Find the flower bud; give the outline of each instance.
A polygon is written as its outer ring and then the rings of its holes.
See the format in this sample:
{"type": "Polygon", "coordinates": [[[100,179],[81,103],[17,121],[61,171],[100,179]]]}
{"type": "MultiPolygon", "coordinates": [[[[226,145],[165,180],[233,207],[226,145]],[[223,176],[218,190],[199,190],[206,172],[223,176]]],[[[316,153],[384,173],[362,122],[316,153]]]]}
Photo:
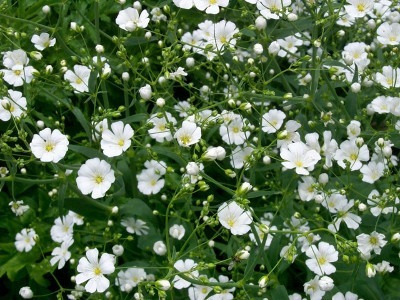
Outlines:
{"type": "Polygon", "coordinates": [[[271,159],[270,156],[266,155],[263,157],[263,162],[265,165],[269,165],[271,163],[271,159]]]}
{"type": "Polygon", "coordinates": [[[400,241],[400,233],[396,233],[392,235],[391,240],[392,243],[396,243],[400,241]]]}
{"type": "Polygon", "coordinates": [[[253,47],[253,49],[254,53],[259,55],[263,53],[264,50],[262,45],[260,43],[256,43],[253,47]]]}
{"type": "Polygon", "coordinates": [[[267,275],[262,276],[259,280],[258,283],[258,284],[260,288],[265,288],[267,285],[269,280],[269,276],[267,275]]]}
{"type": "Polygon", "coordinates": [[[96,52],[100,54],[104,52],[104,46],[103,46],[99,44],[95,46],[95,48],[96,52]]]}
{"type": "Polygon", "coordinates": [[[246,182],[242,183],[242,184],[237,191],[237,194],[240,195],[244,195],[248,193],[248,192],[252,190],[253,186],[249,183],[247,182],[246,182]]]}
{"type": "Polygon", "coordinates": [[[189,68],[194,66],[195,65],[195,61],[193,57],[188,57],[186,60],[186,66],[189,67],[189,68]]]}
{"type": "Polygon", "coordinates": [[[367,206],[363,203],[360,203],[358,206],[359,211],[361,211],[362,212],[367,210],[367,206]]]}
{"type": "Polygon", "coordinates": [[[334,286],[334,282],[331,278],[327,276],[324,276],[320,278],[318,284],[321,290],[324,291],[328,291],[332,290],[334,286]]]}
{"type": "Polygon", "coordinates": [[[324,173],[322,173],[320,174],[318,179],[319,183],[324,185],[328,183],[329,179],[329,178],[328,174],[324,173]]]}
{"type": "Polygon", "coordinates": [[[186,167],[186,170],[187,174],[195,176],[198,175],[200,170],[198,165],[194,162],[189,162],[186,167]]]}
{"type": "Polygon", "coordinates": [[[122,80],[124,81],[128,81],[130,78],[130,76],[128,72],[123,72],[122,75],[122,80]]]}
{"type": "Polygon", "coordinates": [[[46,5],[45,4],[42,8],[42,12],[45,14],[49,14],[51,10],[50,6],[46,5]]]}
{"type": "Polygon", "coordinates": [[[157,288],[162,290],[165,291],[169,290],[171,286],[170,282],[167,280],[164,279],[156,281],[156,286],[157,288]]]}
{"type": "Polygon", "coordinates": [[[117,206],[113,206],[115,207],[112,207],[112,214],[115,214],[113,215],[118,214],[119,208],[117,206]]]}
{"type": "Polygon", "coordinates": [[[29,299],[33,298],[33,293],[30,287],[28,286],[24,286],[26,287],[22,287],[19,291],[19,295],[24,299],[29,299]]]}
{"type": "Polygon", "coordinates": [[[163,241],[158,241],[156,242],[155,242],[153,246],[153,250],[157,255],[162,256],[166,254],[167,253],[167,249],[166,246],[163,241]]]}
{"type": "Polygon", "coordinates": [[[265,18],[261,16],[258,16],[255,21],[255,26],[258,30],[262,30],[266,28],[267,24],[267,22],[265,18]]]}
{"type": "Polygon", "coordinates": [[[292,22],[297,20],[298,18],[297,14],[291,13],[289,13],[287,17],[289,21],[290,21],[292,22]]]}
{"type": "Polygon", "coordinates": [[[351,86],[351,90],[353,93],[357,93],[360,92],[361,88],[361,84],[357,82],[354,82],[351,86]]]}
{"type": "Polygon", "coordinates": [[[282,140],[286,138],[287,138],[288,134],[287,130],[282,130],[284,131],[279,132],[277,136],[278,139],[282,140]]]}
{"type": "Polygon", "coordinates": [[[123,255],[124,251],[124,247],[121,245],[114,245],[112,248],[113,254],[117,256],[119,256],[123,255]]]}
{"type": "Polygon", "coordinates": [[[150,85],[148,84],[144,85],[146,86],[140,88],[139,91],[140,96],[145,100],[149,100],[151,98],[152,94],[152,90],[150,85]]]}

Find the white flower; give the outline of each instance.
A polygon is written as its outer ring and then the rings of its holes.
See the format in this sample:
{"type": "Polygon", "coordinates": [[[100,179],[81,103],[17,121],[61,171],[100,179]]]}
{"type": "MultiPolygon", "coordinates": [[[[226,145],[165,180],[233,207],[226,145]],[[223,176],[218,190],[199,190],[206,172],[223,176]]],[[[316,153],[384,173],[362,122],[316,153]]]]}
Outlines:
{"type": "Polygon", "coordinates": [[[114,245],[112,248],[113,254],[116,256],[122,256],[124,252],[124,247],[122,245],[116,244],[118,245],[114,245]]]}
{"type": "Polygon", "coordinates": [[[356,300],[358,299],[358,295],[355,294],[350,292],[346,292],[345,296],[343,293],[339,292],[332,296],[332,300],[356,300]]]}
{"type": "Polygon", "coordinates": [[[68,249],[73,243],[74,242],[72,238],[67,240],[66,240],[58,247],[54,248],[51,254],[53,256],[50,261],[50,263],[53,267],[58,261],[58,269],[62,269],[65,265],[66,261],[70,260],[71,254],[68,250],[68,249]]]}
{"type": "Polygon", "coordinates": [[[178,67],[178,69],[176,71],[169,73],[169,79],[174,80],[178,79],[182,77],[184,77],[188,75],[189,74],[185,72],[184,68],[180,67],[178,67]]]}
{"type": "Polygon", "coordinates": [[[303,45],[303,41],[299,39],[296,36],[292,35],[282,39],[278,39],[277,41],[280,46],[280,49],[277,56],[284,57],[288,56],[289,53],[294,54],[298,51],[298,47],[303,45]]]}
{"type": "Polygon", "coordinates": [[[389,96],[377,96],[371,103],[371,109],[375,112],[379,114],[388,113],[390,113],[392,109],[393,104],[392,101],[393,98],[389,96]]]}
{"type": "Polygon", "coordinates": [[[235,115],[235,116],[232,120],[221,125],[219,131],[223,141],[230,145],[233,144],[237,145],[241,145],[244,144],[248,137],[249,137],[250,133],[249,131],[244,131],[244,121],[239,115],[235,115]]]}
{"type": "Polygon", "coordinates": [[[354,139],[360,135],[361,131],[361,124],[359,121],[353,120],[352,120],[349,125],[348,125],[346,129],[347,129],[347,133],[348,137],[349,140],[354,139]]]}
{"type": "MultiPolygon", "coordinates": [[[[230,300],[234,299],[234,298],[233,292],[235,291],[235,287],[231,288],[228,288],[221,291],[221,293],[210,296],[207,300],[230,300]]],[[[219,278],[219,282],[224,283],[230,282],[228,277],[223,275],[219,275],[218,280],[219,278]]],[[[213,278],[210,278],[210,282],[216,282],[218,281],[213,278]]]]}
{"type": "Polygon", "coordinates": [[[149,227],[145,224],[147,223],[139,219],[136,220],[136,219],[132,217],[127,217],[129,218],[122,219],[121,224],[122,226],[126,227],[127,232],[132,234],[136,234],[139,236],[143,235],[147,235],[148,233],[149,227]]]}
{"type": "Polygon", "coordinates": [[[176,239],[181,240],[185,234],[185,228],[181,225],[175,224],[169,228],[169,233],[171,236],[172,237],[176,239]]]}
{"type": "Polygon", "coordinates": [[[218,14],[220,10],[219,7],[227,7],[229,3],[229,0],[194,0],[194,3],[197,9],[204,11],[204,9],[207,14],[218,14]]]}
{"type": "Polygon", "coordinates": [[[174,136],[177,140],[180,146],[187,147],[194,144],[198,143],[200,140],[202,135],[201,130],[202,129],[195,124],[195,123],[187,121],[183,121],[182,126],[181,128],[177,130],[174,136]]]}
{"type": "Polygon", "coordinates": [[[263,115],[262,124],[262,131],[268,133],[274,133],[281,128],[281,127],[286,116],[282,111],[274,109],[272,109],[263,115]]]}
{"type": "Polygon", "coordinates": [[[119,156],[129,148],[131,144],[131,139],[134,134],[132,127],[128,124],[124,125],[122,121],[118,121],[111,124],[111,130],[107,129],[103,130],[101,143],[101,147],[103,152],[106,156],[111,157],[119,156]]]}
{"type": "Polygon", "coordinates": [[[369,151],[367,145],[363,145],[360,149],[356,144],[356,140],[348,140],[340,143],[340,149],[337,150],[334,156],[334,158],[343,169],[347,168],[346,167],[345,161],[349,163],[351,171],[358,170],[362,167],[361,161],[368,161],[370,156],[369,155],[369,151]]]}
{"type": "Polygon", "coordinates": [[[148,130],[150,137],[155,139],[156,141],[161,143],[165,141],[171,141],[173,137],[172,136],[171,131],[168,126],[168,123],[173,123],[171,124],[176,125],[177,121],[176,120],[169,112],[165,112],[165,118],[164,116],[160,118],[156,114],[151,116],[148,122],[153,124],[155,126],[154,127],[148,130]]]}
{"type": "Polygon", "coordinates": [[[91,70],[87,67],[82,65],[76,65],[73,67],[74,71],[68,70],[67,71],[64,75],[64,80],[65,80],[69,81],[71,86],[75,89],[75,93],[88,92],[89,90],[89,85],[88,87],[91,70]]]}
{"type": "Polygon", "coordinates": [[[381,274],[390,273],[394,271],[394,267],[390,265],[390,263],[384,260],[382,262],[375,265],[374,266],[374,267],[378,273],[383,273],[381,274]]]}
{"type": "Polygon", "coordinates": [[[223,147],[219,146],[217,147],[210,147],[206,150],[202,156],[202,159],[211,161],[216,160],[223,160],[226,156],[226,151],[223,147]]]}
{"type": "MultiPolygon", "coordinates": [[[[174,265],[175,269],[180,272],[184,272],[185,275],[189,277],[198,277],[200,273],[196,270],[192,270],[198,265],[191,259],[186,259],[185,261],[181,260],[176,261],[174,265]]],[[[189,287],[191,283],[183,279],[177,275],[176,275],[172,281],[173,285],[176,289],[181,289],[189,287]]]]}
{"type": "Polygon", "coordinates": [[[29,58],[27,56],[26,52],[21,49],[17,49],[19,50],[9,51],[5,52],[3,58],[3,64],[7,69],[0,70],[0,73],[4,74],[3,78],[7,83],[16,87],[22,86],[24,82],[29,83],[32,81],[33,77],[34,68],[30,66],[27,66],[29,62],[29,58]]]}
{"type": "Polygon", "coordinates": [[[194,162],[189,162],[186,166],[186,172],[188,175],[192,175],[194,176],[198,175],[200,170],[198,164],[194,162]]]}
{"type": "Polygon", "coordinates": [[[188,9],[192,8],[194,4],[194,0],[173,0],[174,4],[178,7],[184,9],[188,9]]]}
{"type": "Polygon", "coordinates": [[[15,240],[15,246],[18,252],[29,252],[33,247],[36,243],[35,239],[37,238],[37,235],[34,229],[29,228],[25,228],[21,230],[21,232],[16,234],[15,240]]]}
{"type": "Polygon", "coordinates": [[[398,23],[393,23],[391,24],[387,22],[384,22],[378,27],[377,32],[377,38],[380,43],[384,45],[398,45],[400,42],[400,24],[398,23]]]}
{"type": "Polygon", "coordinates": [[[73,217],[69,215],[61,217],[59,217],[55,220],[50,232],[52,240],[59,243],[72,239],[74,222],[73,217]]]}
{"type": "Polygon", "coordinates": [[[308,170],[313,168],[316,163],[322,158],[316,151],[309,148],[308,146],[301,142],[296,142],[291,144],[290,144],[285,148],[281,148],[281,152],[280,155],[283,160],[282,165],[289,169],[295,169],[296,173],[302,175],[308,175],[309,171],[308,170]]]}
{"type": "Polygon", "coordinates": [[[79,215],[72,211],[69,211],[67,215],[67,216],[71,216],[73,219],[74,224],[79,226],[84,224],[84,219],[83,221],[84,217],[83,216],[79,215]]]}
{"type": "Polygon", "coordinates": [[[286,122],[285,127],[286,137],[277,141],[277,147],[279,148],[286,147],[290,144],[294,142],[299,142],[300,140],[300,136],[298,132],[297,131],[301,126],[301,124],[296,121],[292,120],[290,120],[286,122]]]}
{"type": "Polygon", "coordinates": [[[250,226],[248,225],[252,223],[252,217],[250,213],[244,210],[234,201],[233,201],[228,204],[227,202],[223,203],[218,209],[218,219],[222,226],[230,230],[233,235],[244,235],[250,230],[250,226]]]}
{"type": "Polygon", "coordinates": [[[360,170],[360,171],[363,175],[362,181],[372,184],[384,175],[384,171],[385,167],[384,163],[380,162],[377,163],[372,161],[367,164],[369,165],[364,165],[360,170]]]}
{"type": "Polygon", "coordinates": [[[138,28],[145,28],[147,27],[150,20],[148,17],[149,17],[147,10],[143,10],[139,16],[139,13],[137,9],[130,7],[120,11],[116,19],[116,24],[122,29],[126,31],[131,32],[137,29],[138,28]]]}
{"type": "MultiPolygon", "coordinates": [[[[389,206],[390,204],[388,197],[386,193],[383,193],[381,197],[379,193],[376,189],[372,190],[368,196],[367,203],[372,206],[370,209],[372,215],[376,217],[382,214],[397,213],[398,209],[394,206],[389,206]]],[[[394,200],[393,204],[395,205],[400,203],[400,201],[398,197],[397,196],[394,200]]]]}
{"type": "Polygon", "coordinates": [[[161,178],[161,175],[156,173],[153,169],[144,169],[140,173],[136,175],[138,183],[138,188],[140,192],[146,195],[156,194],[160,192],[160,190],[164,187],[165,183],[165,180],[161,178]]]}
{"type": "Polygon", "coordinates": [[[108,129],[108,123],[107,119],[103,119],[103,120],[96,123],[92,123],[92,124],[94,127],[93,133],[92,135],[92,139],[95,140],[99,140],[99,139],[101,136],[103,131],[107,129],[108,129]]]}
{"type": "Polygon", "coordinates": [[[279,19],[280,15],[283,11],[283,9],[291,4],[291,0],[260,0],[258,1],[252,1],[249,3],[256,3],[257,7],[260,11],[261,15],[268,20],[269,19],[279,19]]]}
{"type": "Polygon", "coordinates": [[[297,253],[296,247],[290,244],[287,245],[283,247],[282,248],[280,252],[280,257],[285,259],[289,264],[293,263],[297,257],[298,256],[297,253]]]}
{"type": "Polygon", "coordinates": [[[354,205],[354,200],[350,200],[348,203],[347,200],[339,203],[336,208],[337,213],[337,217],[334,219],[333,224],[328,225],[328,229],[334,232],[336,232],[339,230],[341,222],[344,221],[348,228],[352,229],[356,229],[358,228],[360,223],[361,223],[361,217],[350,212],[349,211],[354,205]]]}
{"type": "Polygon", "coordinates": [[[17,200],[19,201],[13,201],[9,202],[9,206],[10,206],[13,213],[15,213],[16,216],[20,216],[24,214],[29,208],[29,206],[27,205],[22,205],[25,203],[21,200],[17,200]]]}
{"type": "Polygon", "coordinates": [[[274,41],[269,45],[268,50],[269,54],[273,56],[276,56],[279,52],[281,48],[280,47],[279,43],[276,41],[274,41]]]}
{"type": "Polygon", "coordinates": [[[52,162],[56,163],[60,161],[66,155],[68,148],[69,141],[65,135],[63,135],[57,128],[53,131],[49,128],[45,128],[38,133],[40,134],[35,134],[30,145],[31,150],[34,156],[39,159],[43,162],[52,162]]]}
{"type": "Polygon", "coordinates": [[[335,272],[336,268],[330,263],[338,261],[338,253],[333,246],[325,242],[320,242],[318,245],[318,249],[314,244],[306,251],[306,255],[311,259],[306,259],[306,264],[309,269],[313,272],[320,276],[325,274],[329,275],[335,272]]]}
{"type": "Polygon", "coordinates": [[[40,51],[41,51],[48,47],[52,47],[55,45],[56,41],[56,39],[55,38],[51,39],[49,34],[47,33],[41,33],[40,35],[36,35],[36,34],[32,36],[31,41],[34,45],[34,47],[40,51]]]}
{"type": "Polygon", "coordinates": [[[26,287],[22,287],[19,291],[19,295],[24,299],[29,299],[33,298],[33,293],[30,287],[28,286],[24,286],[26,287]]]}
{"type": "Polygon", "coordinates": [[[355,238],[357,238],[358,249],[361,253],[365,255],[369,255],[372,251],[379,255],[381,252],[381,248],[385,246],[387,242],[387,241],[384,240],[386,236],[375,231],[373,231],[370,235],[363,233],[359,235],[355,238]]]}
{"type": "Polygon", "coordinates": [[[233,22],[223,20],[215,24],[213,29],[211,29],[211,36],[209,40],[208,40],[217,50],[222,51],[224,48],[229,46],[234,47],[236,44],[236,40],[234,37],[235,34],[239,32],[239,31],[236,26],[233,22]]]}
{"type": "Polygon", "coordinates": [[[394,68],[390,66],[384,66],[382,69],[382,73],[377,72],[375,75],[376,81],[384,87],[386,88],[390,88],[394,87],[396,88],[400,87],[400,68],[394,68]]]}
{"type": "Polygon", "coordinates": [[[349,5],[345,5],[344,7],[348,15],[349,15],[354,18],[359,18],[363,17],[368,13],[374,8],[374,0],[347,0],[347,3],[349,3],[349,5]]]}
{"type": "Polygon", "coordinates": [[[321,300],[325,294],[325,291],[320,290],[319,281],[320,278],[317,274],[314,278],[304,284],[304,291],[306,294],[310,296],[310,300],[321,300]]]}
{"type": "Polygon", "coordinates": [[[314,178],[311,176],[304,176],[300,179],[302,179],[302,182],[299,183],[298,188],[299,195],[301,200],[304,201],[309,201],[315,198],[316,192],[313,186],[316,182],[314,178]]]}
{"type": "Polygon", "coordinates": [[[170,289],[171,285],[169,281],[164,279],[160,280],[157,280],[156,283],[156,287],[164,291],[166,291],[170,289]]]}
{"type": "Polygon", "coordinates": [[[101,256],[100,261],[98,258],[100,252],[96,249],[90,249],[86,251],[86,257],[82,257],[79,261],[77,269],[79,273],[76,277],[76,283],[81,284],[88,281],[85,286],[85,290],[90,293],[98,292],[101,293],[105,291],[109,286],[110,282],[104,275],[112,274],[115,269],[114,263],[115,264],[114,256],[110,254],[104,253],[101,256]]]}
{"type": "Polygon", "coordinates": [[[212,290],[212,288],[207,286],[197,285],[193,285],[193,287],[190,287],[188,290],[188,295],[190,299],[191,300],[204,300],[212,290]]]}
{"type": "Polygon", "coordinates": [[[139,283],[146,280],[147,275],[144,269],[140,268],[128,268],[125,272],[121,270],[118,274],[118,276],[115,280],[115,285],[120,286],[121,291],[125,292],[129,292],[126,288],[126,287],[130,287],[132,288],[136,287],[139,283]]]}
{"type": "Polygon", "coordinates": [[[27,108],[27,102],[25,97],[22,97],[22,93],[18,91],[16,91],[9,89],[11,90],[8,90],[9,97],[5,96],[0,101],[0,120],[5,121],[11,120],[11,116],[12,116],[16,118],[22,117],[21,116],[27,108]]]}
{"type": "Polygon", "coordinates": [[[86,161],[80,168],[78,172],[78,176],[76,180],[78,187],[82,193],[82,194],[86,195],[90,194],[93,199],[104,197],[106,193],[110,188],[112,184],[115,180],[114,172],[111,168],[111,165],[105,161],[98,158],[94,158],[86,161]]]}
{"type": "Polygon", "coordinates": [[[153,247],[153,251],[158,255],[162,256],[166,254],[167,253],[167,249],[165,243],[162,241],[158,241],[154,243],[153,247]]]}

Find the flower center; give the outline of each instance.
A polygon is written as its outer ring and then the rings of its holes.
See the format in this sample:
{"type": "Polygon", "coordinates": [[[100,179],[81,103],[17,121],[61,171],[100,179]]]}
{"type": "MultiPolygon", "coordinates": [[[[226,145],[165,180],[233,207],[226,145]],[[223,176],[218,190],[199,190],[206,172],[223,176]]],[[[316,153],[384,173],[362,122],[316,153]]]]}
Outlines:
{"type": "Polygon", "coordinates": [[[238,133],[240,131],[239,127],[236,126],[232,128],[232,130],[234,133],[238,133]]]}
{"type": "Polygon", "coordinates": [[[68,232],[69,230],[69,226],[65,225],[63,229],[64,229],[64,232],[68,232]]]}
{"type": "Polygon", "coordinates": [[[389,39],[390,42],[395,42],[396,41],[396,37],[394,36],[390,36],[389,39]]]}
{"type": "Polygon", "coordinates": [[[49,142],[49,143],[46,144],[45,149],[47,152],[51,152],[54,148],[54,144],[53,144],[49,142]]]}
{"type": "Polygon", "coordinates": [[[217,0],[209,0],[209,4],[211,5],[215,5],[217,2],[217,0]]]}
{"type": "Polygon", "coordinates": [[[18,76],[20,75],[22,71],[20,70],[16,70],[15,69],[14,74],[18,76]]]}
{"type": "Polygon", "coordinates": [[[366,7],[365,8],[365,4],[361,3],[357,5],[357,10],[360,12],[364,12],[366,7]]]}
{"type": "Polygon", "coordinates": [[[95,182],[98,184],[102,183],[104,179],[103,178],[102,176],[98,175],[96,176],[95,177],[95,182]]]}
{"type": "Polygon", "coordinates": [[[375,237],[370,237],[370,244],[373,245],[377,245],[378,243],[378,239],[375,237]]]}
{"type": "Polygon", "coordinates": [[[191,139],[190,135],[182,135],[180,139],[182,144],[187,145],[189,142],[190,144],[191,139]]]}
{"type": "Polygon", "coordinates": [[[94,274],[97,276],[101,275],[102,273],[100,268],[98,267],[97,266],[94,270],[94,274]]]}
{"type": "Polygon", "coordinates": [[[227,223],[229,227],[233,227],[235,223],[235,220],[233,219],[229,219],[228,218],[227,223]]]}
{"type": "Polygon", "coordinates": [[[124,141],[123,139],[120,139],[118,143],[119,146],[122,147],[123,147],[125,142],[124,141]]]}
{"type": "Polygon", "coordinates": [[[150,182],[150,184],[151,186],[155,186],[157,182],[155,179],[152,179],[150,182]]]}
{"type": "Polygon", "coordinates": [[[327,261],[325,257],[321,257],[317,259],[319,260],[318,261],[319,265],[324,265],[327,261]]]}
{"type": "Polygon", "coordinates": [[[349,157],[351,161],[353,161],[357,160],[358,154],[354,153],[352,153],[352,155],[351,153],[349,157]]]}
{"type": "Polygon", "coordinates": [[[220,42],[222,43],[226,43],[227,42],[227,38],[225,36],[221,36],[220,38],[220,42]]]}
{"type": "Polygon", "coordinates": [[[299,168],[303,167],[303,162],[301,161],[296,161],[295,163],[296,167],[300,167],[299,168]]]}
{"type": "Polygon", "coordinates": [[[78,77],[75,81],[76,84],[82,84],[83,81],[79,78],[78,77]]]}

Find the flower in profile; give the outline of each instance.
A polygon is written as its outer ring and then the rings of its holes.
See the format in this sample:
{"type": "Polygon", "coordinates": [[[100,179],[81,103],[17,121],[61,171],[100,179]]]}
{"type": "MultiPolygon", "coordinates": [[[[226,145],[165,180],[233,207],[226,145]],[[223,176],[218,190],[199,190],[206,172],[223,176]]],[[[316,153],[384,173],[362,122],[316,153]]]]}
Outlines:
{"type": "Polygon", "coordinates": [[[82,65],[76,65],[73,67],[74,71],[68,70],[67,71],[64,75],[64,80],[65,80],[69,81],[71,86],[75,89],[75,93],[89,92],[89,85],[88,87],[91,70],[87,67],[82,65]]]}
{"type": "Polygon", "coordinates": [[[31,39],[31,41],[34,45],[34,47],[40,51],[41,51],[48,47],[52,47],[55,45],[56,41],[56,39],[55,38],[51,39],[49,34],[47,33],[42,33],[39,35],[34,34],[31,39]]]}
{"type": "Polygon", "coordinates": [[[233,201],[228,204],[227,202],[223,203],[218,209],[218,219],[222,226],[230,230],[233,235],[244,235],[250,230],[250,226],[248,225],[252,223],[252,218],[251,214],[243,209],[234,201],[233,201]]]}
{"type": "Polygon", "coordinates": [[[110,188],[112,183],[114,183],[115,179],[114,172],[111,168],[111,165],[105,161],[98,158],[94,158],[86,161],[80,168],[78,172],[78,176],[76,179],[77,185],[81,192],[85,195],[91,194],[91,198],[95,199],[103,197],[110,188]]]}
{"type": "Polygon", "coordinates": [[[325,274],[329,275],[335,272],[336,268],[330,263],[338,261],[338,251],[331,245],[325,242],[321,242],[318,244],[318,248],[314,245],[310,246],[310,248],[306,251],[306,255],[310,258],[306,260],[306,264],[309,269],[316,274],[321,276],[325,274]]]}
{"type": "Polygon", "coordinates": [[[24,205],[24,201],[23,200],[19,200],[17,201],[13,201],[9,202],[9,206],[10,206],[13,213],[15,213],[16,216],[20,216],[24,214],[29,208],[29,206],[28,205],[24,205]]]}
{"type": "Polygon", "coordinates": [[[174,224],[174,225],[170,227],[169,232],[170,236],[176,239],[181,240],[185,234],[185,229],[182,225],[174,224]]]}
{"type": "Polygon", "coordinates": [[[184,147],[188,147],[199,142],[201,138],[202,134],[201,133],[201,128],[196,125],[195,123],[187,121],[183,121],[182,126],[181,128],[177,130],[174,136],[174,137],[178,142],[180,146],[184,147]]]}
{"type": "Polygon", "coordinates": [[[57,129],[53,131],[49,128],[45,128],[38,133],[40,134],[35,134],[30,144],[31,151],[35,157],[40,159],[43,162],[52,162],[56,163],[63,159],[67,152],[69,142],[66,136],[64,135],[57,129]]]}
{"type": "Polygon", "coordinates": [[[289,144],[286,149],[285,147],[281,148],[281,152],[280,155],[283,160],[282,165],[288,169],[295,169],[296,173],[300,175],[309,175],[309,170],[312,170],[315,165],[322,157],[314,150],[309,148],[308,146],[301,142],[296,142],[291,144],[289,144]]]}
{"type": "Polygon", "coordinates": [[[18,233],[17,234],[15,238],[15,246],[18,252],[29,252],[33,247],[36,243],[36,241],[37,235],[34,229],[28,228],[24,228],[18,233]]]}
{"type": "Polygon", "coordinates": [[[314,278],[304,284],[304,292],[308,295],[309,295],[311,300],[321,300],[325,294],[326,292],[320,289],[319,282],[320,278],[317,274],[314,278]]]}
{"type": "Polygon", "coordinates": [[[165,116],[160,117],[156,114],[152,115],[149,120],[148,122],[153,124],[154,127],[149,129],[148,132],[151,138],[155,139],[156,141],[161,143],[165,141],[170,141],[172,140],[172,136],[171,131],[167,123],[171,123],[175,126],[177,122],[175,118],[169,112],[165,112],[165,116]]]}
{"type": "Polygon", "coordinates": [[[53,256],[50,261],[50,263],[52,266],[58,263],[58,269],[62,269],[65,265],[65,264],[71,257],[71,253],[68,249],[74,242],[74,241],[71,237],[70,239],[63,241],[59,247],[54,248],[51,254],[53,256]]]}
{"type": "MultiPolygon", "coordinates": [[[[200,273],[196,270],[192,270],[197,267],[197,263],[196,263],[191,259],[187,259],[185,260],[179,260],[175,262],[174,267],[177,271],[181,272],[185,275],[192,278],[194,277],[198,277],[200,273]]],[[[177,274],[172,281],[173,285],[176,289],[180,289],[187,288],[192,284],[178,276],[177,274]]]]}
{"type": "Polygon", "coordinates": [[[119,121],[111,124],[111,129],[104,129],[102,133],[101,147],[103,152],[106,156],[111,157],[119,156],[129,148],[131,144],[131,139],[134,134],[132,127],[128,124],[124,125],[122,121],[119,121]]]}
{"type": "Polygon", "coordinates": [[[85,290],[90,293],[98,292],[101,293],[105,291],[109,287],[110,283],[108,279],[104,275],[112,274],[115,270],[115,260],[113,255],[106,253],[102,253],[100,260],[98,259],[99,251],[95,248],[86,251],[86,257],[82,257],[79,261],[77,268],[77,270],[79,273],[76,277],[76,283],[81,284],[87,281],[85,286],[85,290]]]}
{"type": "Polygon", "coordinates": [[[121,225],[125,227],[128,233],[135,234],[137,234],[139,236],[143,235],[147,235],[148,233],[149,228],[146,223],[140,219],[136,219],[132,217],[130,217],[122,219],[121,224],[121,225]]]}
{"type": "Polygon", "coordinates": [[[6,121],[10,120],[12,116],[13,117],[17,118],[21,116],[27,108],[27,102],[25,97],[22,97],[22,93],[18,91],[16,91],[9,89],[11,90],[8,90],[9,97],[5,96],[0,101],[0,120],[5,121],[6,121]]]}
{"type": "Polygon", "coordinates": [[[137,29],[138,28],[145,28],[147,27],[150,20],[149,17],[149,13],[145,10],[141,11],[140,16],[137,9],[130,7],[120,11],[116,19],[116,24],[122,29],[126,31],[131,32],[137,29]]]}
{"type": "Polygon", "coordinates": [[[394,68],[390,66],[384,66],[382,69],[382,73],[378,72],[376,73],[375,77],[377,82],[386,88],[392,88],[392,87],[396,88],[400,87],[400,68],[394,68]]]}

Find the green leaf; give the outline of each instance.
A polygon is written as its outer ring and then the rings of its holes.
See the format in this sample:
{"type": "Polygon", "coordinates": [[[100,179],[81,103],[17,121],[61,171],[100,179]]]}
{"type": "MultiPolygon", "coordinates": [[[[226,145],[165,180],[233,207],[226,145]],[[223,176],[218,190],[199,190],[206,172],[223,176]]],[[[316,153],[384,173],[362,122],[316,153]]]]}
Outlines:
{"type": "Polygon", "coordinates": [[[124,123],[125,124],[138,122],[148,119],[148,115],[144,113],[139,113],[125,118],[120,121],[123,121],[124,123]]]}
{"type": "Polygon", "coordinates": [[[102,200],[95,200],[88,197],[83,197],[79,198],[66,198],[64,202],[64,206],[65,208],[73,211],[78,214],[89,218],[103,220],[111,214],[111,210],[112,208],[100,202],[102,200]]]}
{"type": "Polygon", "coordinates": [[[153,219],[153,212],[151,208],[142,200],[137,198],[120,198],[117,200],[125,202],[120,208],[121,213],[122,215],[133,216],[139,216],[144,218],[145,219],[149,220],[153,219]]]}
{"type": "Polygon", "coordinates": [[[85,131],[87,135],[88,138],[91,139],[91,130],[88,122],[80,109],[76,107],[75,106],[72,110],[72,112],[85,131]]]}
{"type": "Polygon", "coordinates": [[[91,148],[89,148],[84,146],[72,145],[71,144],[67,147],[72,151],[81,154],[89,158],[93,158],[97,157],[102,159],[106,159],[106,157],[98,150],[91,148]]]}
{"type": "Polygon", "coordinates": [[[270,293],[271,295],[271,299],[284,300],[289,300],[289,297],[286,288],[282,285],[278,285],[276,288],[272,289],[270,293]]]}
{"type": "Polygon", "coordinates": [[[58,191],[58,203],[59,215],[61,216],[63,215],[64,201],[68,185],[68,181],[65,181],[60,187],[58,191]]]}

